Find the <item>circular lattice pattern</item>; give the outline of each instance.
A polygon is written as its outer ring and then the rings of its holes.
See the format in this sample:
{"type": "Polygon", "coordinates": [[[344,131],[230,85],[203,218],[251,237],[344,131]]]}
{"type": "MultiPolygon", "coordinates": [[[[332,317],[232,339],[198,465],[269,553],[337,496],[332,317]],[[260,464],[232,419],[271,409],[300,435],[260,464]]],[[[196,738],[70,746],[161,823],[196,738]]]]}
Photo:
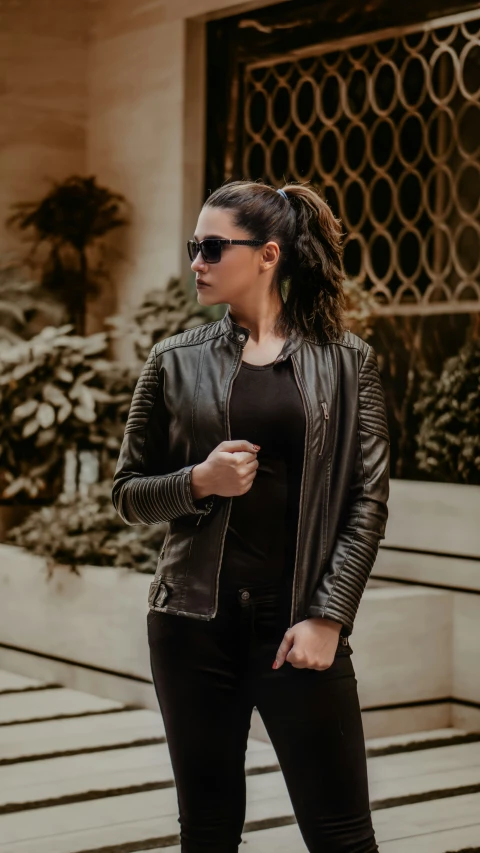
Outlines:
{"type": "Polygon", "coordinates": [[[346,234],[344,261],[347,274],[369,283],[381,303],[394,312],[397,306],[411,306],[411,311],[428,310],[428,300],[439,300],[442,310],[462,310],[461,299],[480,300],[480,136],[480,11],[451,17],[444,25],[417,27],[396,35],[375,33],[365,36],[363,43],[314,47],[301,57],[287,56],[271,65],[265,62],[246,66],[244,84],[244,134],[242,146],[244,177],[261,178],[278,187],[287,179],[319,183],[330,206],[342,218],[346,234]]]}

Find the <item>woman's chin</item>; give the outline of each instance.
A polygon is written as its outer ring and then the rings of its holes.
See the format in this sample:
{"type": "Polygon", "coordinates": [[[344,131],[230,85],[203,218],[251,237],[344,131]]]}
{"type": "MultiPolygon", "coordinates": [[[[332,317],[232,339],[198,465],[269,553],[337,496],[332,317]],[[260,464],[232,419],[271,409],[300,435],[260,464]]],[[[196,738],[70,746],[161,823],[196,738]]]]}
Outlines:
{"type": "Polygon", "coordinates": [[[211,287],[197,287],[197,301],[201,304],[205,304],[209,305],[214,304],[219,300],[214,298],[214,295],[211,287]]]}

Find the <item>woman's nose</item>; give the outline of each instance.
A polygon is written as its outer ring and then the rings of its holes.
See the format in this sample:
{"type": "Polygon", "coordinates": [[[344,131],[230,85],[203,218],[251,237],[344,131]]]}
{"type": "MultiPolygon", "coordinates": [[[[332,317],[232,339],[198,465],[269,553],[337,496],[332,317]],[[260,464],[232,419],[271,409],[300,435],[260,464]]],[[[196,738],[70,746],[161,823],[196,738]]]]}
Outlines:
{"type": "Polygon", "coordinates": [[[207,265],[204,261],[200,251],[199,251],[194,261],[192,262],[191,267],[192,271],[205,271],[207,265]]]}

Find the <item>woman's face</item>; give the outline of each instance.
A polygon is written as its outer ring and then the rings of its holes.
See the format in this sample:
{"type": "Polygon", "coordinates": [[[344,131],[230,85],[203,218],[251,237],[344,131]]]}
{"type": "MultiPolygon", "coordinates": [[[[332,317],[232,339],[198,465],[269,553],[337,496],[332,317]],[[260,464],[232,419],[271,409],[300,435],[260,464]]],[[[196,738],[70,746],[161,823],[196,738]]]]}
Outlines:
{"type": "MultiPolygon", "coordinates": [[[[267,285],[273,276],[273,268],[278,258],[278,246],[273,240],[261,246],[255,247],[239,245],[228,245],[223,247],[220,262],[212,264],[205,263],[200,251],[191,266],[196,276],[198,302],[203,305],[209,305],[221,303],[234,305],[244,303],[250,295],[258,297],[261,278],[267,285]],[[271,268],[272,275],[264,276],[271,268]],[[199,286],[203,281],[207,286],[199,286]]],[[[205,206],[200,212],[194,236],[195,240],[200,241],[208,237],[245,240],[256,239],[256,235],[247,232],[234,224],[232,212],[226,209],[205,206]]]]}

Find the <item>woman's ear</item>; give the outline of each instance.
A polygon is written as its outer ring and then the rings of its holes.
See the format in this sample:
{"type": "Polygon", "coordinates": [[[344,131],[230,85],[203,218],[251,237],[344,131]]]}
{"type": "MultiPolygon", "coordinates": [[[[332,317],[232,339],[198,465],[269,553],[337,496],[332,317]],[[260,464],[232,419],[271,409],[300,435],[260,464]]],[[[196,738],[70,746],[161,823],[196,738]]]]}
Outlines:
{"type": "Polygon", "coordinates": [[[268,270],[275,266],[278,262],[280,255],[280,246],[274,241],[269,241],[262,247],[261,266],[263,270],[268,270]]]}

